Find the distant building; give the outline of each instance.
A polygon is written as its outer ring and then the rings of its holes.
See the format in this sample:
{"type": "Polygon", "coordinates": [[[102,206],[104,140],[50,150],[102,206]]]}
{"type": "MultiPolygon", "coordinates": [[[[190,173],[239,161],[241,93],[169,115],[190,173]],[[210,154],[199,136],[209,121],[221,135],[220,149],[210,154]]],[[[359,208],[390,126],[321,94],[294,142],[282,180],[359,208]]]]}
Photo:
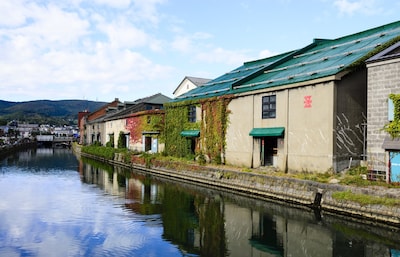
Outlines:
{"type": "Polygon", "coordinates": [[[209,79],[194,77],[186,76],[181,82],[178,86],[174,91],[173,93],[174,97],[177,97],[193,89],[203,85],[211,80],[209,79]]]}
{"type": "Polygon", "coordinates": [[[172,99],[160,93],[130,102],[123,108],[110,113],[104,117],[106,140],[103,144],[109,143],[111,146],[118,147],[118,142],[122,140],[122,143],[125,148],[138,151],[146,151],[158,152],[163,150],[164,144],[161,139],[163,135],[164,121],[164,109],[163,104],[171,100],[172,99]]]}
{"type": "Polygon", "coordinates": [[[95,111],[90,113],[86,115],[80,114],[83,116],[79,122],[80,126],[80,136],[81,134],[80,143],[83,144],[92,144],[99,141],[100,145],[102,141],[105,141],[104,124],[98,120],[105,115],[109,109],[116,108],[121,103],[117,97],[113,102],[108,103],[104,105],[95,111]]]}

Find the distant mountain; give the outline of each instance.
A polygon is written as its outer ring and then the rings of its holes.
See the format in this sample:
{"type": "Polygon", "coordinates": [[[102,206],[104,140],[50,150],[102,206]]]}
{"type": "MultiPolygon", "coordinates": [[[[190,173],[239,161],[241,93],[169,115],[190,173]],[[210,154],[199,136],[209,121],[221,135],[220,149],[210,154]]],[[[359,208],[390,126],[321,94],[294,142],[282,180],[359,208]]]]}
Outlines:
{"type": "Polygon", "coordinates": [[[107,103],[103,102],[99,102],[82,100],[60,100],[56,101],[46,100],[41,100],[21,102],[12,102],[0,100],[0,126],[9,121],[16,120],[22,122],[43,124],[60,125],[69,124],[67,125],[77,124],[77,118],[78,112],[86,110],[93,112],[107,103]]]}

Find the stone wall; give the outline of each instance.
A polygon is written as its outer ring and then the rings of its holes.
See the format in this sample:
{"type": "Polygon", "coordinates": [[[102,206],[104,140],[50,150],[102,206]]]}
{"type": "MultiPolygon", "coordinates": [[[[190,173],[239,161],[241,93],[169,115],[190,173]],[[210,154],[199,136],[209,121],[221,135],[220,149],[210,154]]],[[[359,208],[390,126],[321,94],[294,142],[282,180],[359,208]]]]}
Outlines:
{"type": "MultiPolygon", "coordinates": [[[[339,191],[350,191],[356,194],[360,194],[395,198],[399,198],[400,194],[397,189],[391,189],[375,187],[373,188],[363,188],[334,184],[319,183],[314,181],[302,180],[284,177],[263,175],[254,173],[193,165],[188,166],[186,170],[184,164],[180,170],[166,168],[160,165],[147,168],[143,165],[136,164],[132,163],[128,164],[114,160],[105,160],[99,157],[99,160],[122,166],[164,178],[181,182],[201,185],[235,193],[236,194],[259,199],[266,199],[280,201],[296,205],[309,207],[322,213],[326,212],[341,215],[345,218],[352,218],[364,221],[377,222],[398,226],[400,223],[400,206],[372,205],[362,205],[356,202],[344,201],[337,200],[331,196],[333,193],[339,191]]],[[[97,158],[83,153],[81,154],[88,157],[97,158]]]]}
{"type": "Polygon", "coordinates": [[[400,94],[400,58],[390,60],[382,61],[375,63],[368,64],[368,96],[367,139],[367,153],[368,167],[370,170],[381,171],[386,171],[388,161],[385,151],[382,147],[383,142],[387,133],[381,130],[388,121],[388,98],[390,93],[400,94]]]}

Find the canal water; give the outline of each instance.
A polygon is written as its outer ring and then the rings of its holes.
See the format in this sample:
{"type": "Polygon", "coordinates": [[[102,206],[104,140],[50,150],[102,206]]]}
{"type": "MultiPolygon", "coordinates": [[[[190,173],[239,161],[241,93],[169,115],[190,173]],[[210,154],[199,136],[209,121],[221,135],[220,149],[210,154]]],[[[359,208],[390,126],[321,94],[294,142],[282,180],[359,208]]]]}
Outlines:
{"type": "Polygon", "coordinates": [[[87,159],[79,159],[68,149],[39,149],[19,153],[0,160],[0,256],[191,256],[217,257],[228,256],[246,257],[289,256],[298,257],[307,256],[400,257],[400,234],[398,228],[376,224],[367,224],[344,217],[323,214],[307,209],[275,202],[258,200],[199,186],[181,183],[150,176],[138,171],[129,171],[87,159]]]}

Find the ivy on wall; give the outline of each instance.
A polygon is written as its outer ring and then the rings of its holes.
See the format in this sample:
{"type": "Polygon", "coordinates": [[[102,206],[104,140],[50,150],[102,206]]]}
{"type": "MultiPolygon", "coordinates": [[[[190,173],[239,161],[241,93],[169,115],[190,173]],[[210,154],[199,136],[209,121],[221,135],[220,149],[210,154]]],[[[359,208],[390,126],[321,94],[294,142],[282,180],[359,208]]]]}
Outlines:
{"type": "Polygon", "coordinates": [[[127,118],[126,123],[126,128],[130,133],[130,141],[134,143],[138,143],[142,141],[142,135],[144,119],[142,116],[133,116],[135,117],[131,117],[127,118]]]}
{"type": "Polygon", "coordinates": [[[206,155],[215,163],[220,164],[226,162],[223,159],[225,155],[226,139],[226,130],[228,125],[229,119],[229,111],[226,109],[231,99],[232,98],[226,97],[218,98],[208,99],[202,103],[202,118],[200,138],[202,145],[206,155]]]}
{"type": "Polygon", "coordinates": [[[165,154],[178,157],[183,157],[187,156],[191,154],[190,150],[190,146],[191,142],[186,138],[180,135],[181,131],[185,130],[196,129],[200,129],[200,124],[197,122],[189,122],[188,118],[189,106],[194,105],[198,105],[198,103],[191,101],[185,101],[177,103],[170,103],[164,104],[165,111],[165,154]]]}
{"type": "Polygon", "coordinates": [[[216,97],[199,100],[191,100],[174,103],[165,104],[166,111],[165,122],[166,147],[165,150],[167,155],[182,157],[187,156],[191,154],[190,146],[191,142],[186,138],[180,135],[181,131],[185,130],[200,129],[200,149],[196,149],[196,154],[206,154],[214,163],[222,163],[221,155],[224,156],[226,143],[226,131],[228,123],[229,111],[226,109],[233,96],[228,95],[221,97],[216,97]],[[193,123],[188,121],[189,106],[196,105],[197,107],[201,107],[201,121],[193,123]]]}
{"type": "Polygon", "coordinates": [[[118,148],[126,148],[125,135],[123,131],[121,131],[119,132],[118,143],[118,148]]]}
{"type": "Polygon", "coordinates": [[[393,138],[400,138],[400,94],[390,94],[389,97],[393,102],[394,110],[393,109],[394,112],[393,121],[392,121],[384,126],[384,131],[385,131],[393,138]]]}
{"type": "Polygon", "coordinates": [[[153,111],[146,111],[138,113],[131,117],[127,118],[126,123],[126,128],[130,133],[130,141],[133,143],[142,143],[142,131],[157,131],[159,132],[158,136],[160,144],[161,143],[165,142],[164,129],[164,111],[155,110],[153,111]]]}

